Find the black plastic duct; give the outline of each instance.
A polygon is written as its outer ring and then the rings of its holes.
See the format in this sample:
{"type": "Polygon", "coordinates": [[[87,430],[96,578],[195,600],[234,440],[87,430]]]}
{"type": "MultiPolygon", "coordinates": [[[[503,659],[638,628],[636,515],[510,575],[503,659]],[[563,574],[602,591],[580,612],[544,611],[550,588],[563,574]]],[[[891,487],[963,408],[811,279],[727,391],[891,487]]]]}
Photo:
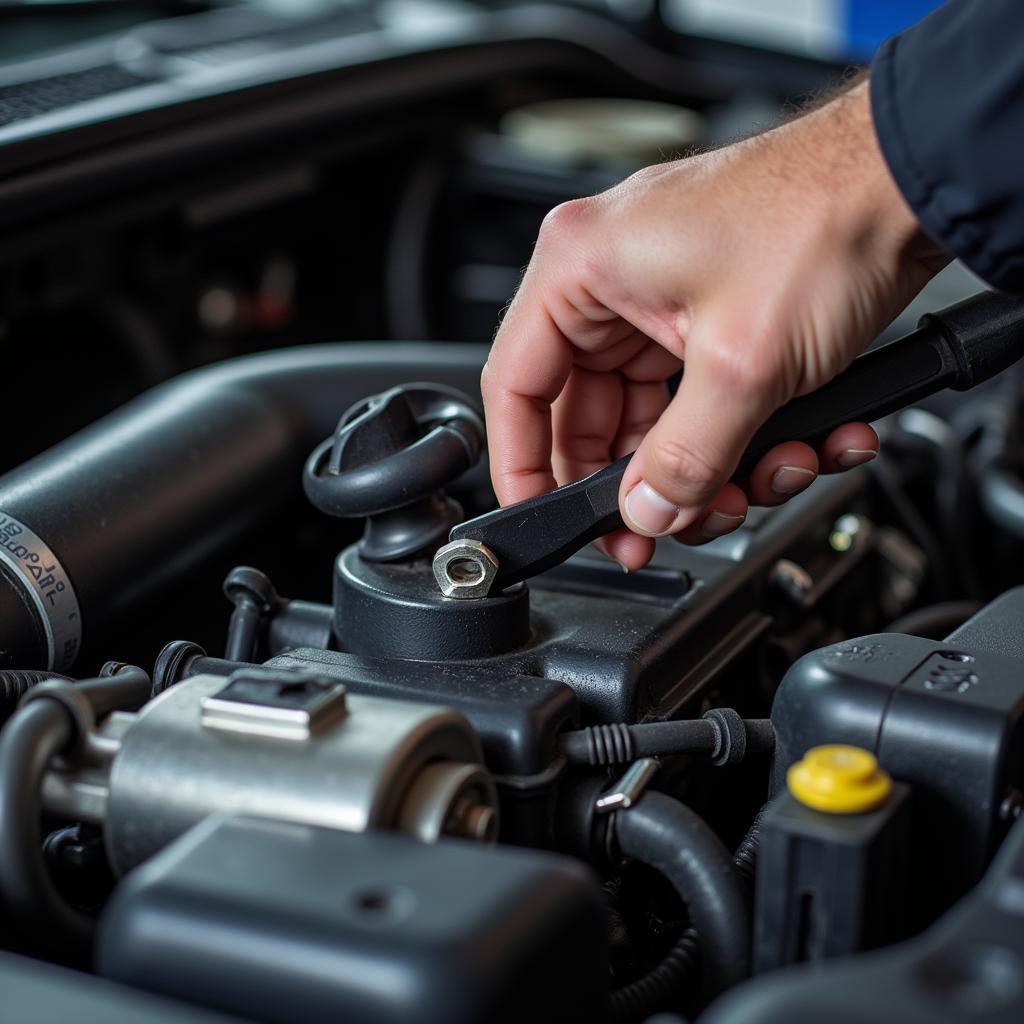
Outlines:
{"type": "Polygon", "coordinates": [[[148,595],[300,492],[302,465],[311,448],[332,432],[340,415],[355,401],[400,383],[426,379],[445,382],[476,396],[486,346],[428,343],[343,343],[291,349],[237,359],[191,372],[160,385],[0,478],[0,667],[65,669],[73,662],[83,630],[148,595]]]}

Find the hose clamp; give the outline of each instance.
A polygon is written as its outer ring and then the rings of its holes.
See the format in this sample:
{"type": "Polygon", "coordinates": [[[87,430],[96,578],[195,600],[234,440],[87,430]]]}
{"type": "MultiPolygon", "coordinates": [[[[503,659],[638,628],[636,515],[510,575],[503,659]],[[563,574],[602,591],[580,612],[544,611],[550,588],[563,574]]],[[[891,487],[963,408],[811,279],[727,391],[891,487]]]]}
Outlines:
{"type": "Polygon", "coordinates": [[[0,511],[0,559],[21,585],[35,608],[47,642],[47,671],[62,671],[73,665],[81,643],[81,617],[79,604],[69,576],[50,547],[26,525],[10,515],[0,511]]]}

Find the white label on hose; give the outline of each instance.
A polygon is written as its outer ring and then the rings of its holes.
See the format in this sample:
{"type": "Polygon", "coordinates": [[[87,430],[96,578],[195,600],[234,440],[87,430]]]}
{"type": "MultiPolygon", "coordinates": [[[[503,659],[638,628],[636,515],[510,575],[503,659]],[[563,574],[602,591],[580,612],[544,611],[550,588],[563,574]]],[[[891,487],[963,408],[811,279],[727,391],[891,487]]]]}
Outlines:
{"type": "Polygon", "coordinates": [[[0,512],[0,558],[22,582],[38,612],[48,643],[48,671],[66,670],[74,661],[81,643],[81,619],[79,605],[70,579],[55,555],[45,542],[28,527],[13,517],[0,512]]]}

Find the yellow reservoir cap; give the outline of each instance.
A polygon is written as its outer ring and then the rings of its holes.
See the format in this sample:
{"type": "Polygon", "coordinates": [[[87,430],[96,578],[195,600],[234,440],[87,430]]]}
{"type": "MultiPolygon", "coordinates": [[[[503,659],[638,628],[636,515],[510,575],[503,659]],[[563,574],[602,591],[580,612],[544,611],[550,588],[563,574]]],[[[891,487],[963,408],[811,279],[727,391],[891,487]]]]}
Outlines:
{"type": "Polygon", "coordinates": [[[851,745],[831,744],[809,749],[801,761],[795,763],[787,771],[787,785],[792,795],[802,803],[817,810],[840,814],[851,814],[869,811],[881,805],[892,791],[891,777],[878,766],[877,758],[868,751],[851,745]]]}

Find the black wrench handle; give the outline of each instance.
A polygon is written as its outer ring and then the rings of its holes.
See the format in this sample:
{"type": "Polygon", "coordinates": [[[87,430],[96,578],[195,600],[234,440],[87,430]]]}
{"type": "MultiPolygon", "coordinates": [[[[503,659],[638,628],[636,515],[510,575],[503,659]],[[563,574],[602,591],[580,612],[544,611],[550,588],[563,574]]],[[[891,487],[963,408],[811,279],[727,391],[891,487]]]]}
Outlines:
{"type": "MultiPolygon", "coordinates": [[[[861,356],[828,384],[781,407],[758,430],[739,462],[733,478],[745,476],[772,447],[785,441],[800,440],[816,446],[840,425],[853,421],[871,422],[899,410],[945,388],[968,390],[1014,363],[1024,352],[1024,301],[984,291],[939,313],[925,315],[913,333],[861,356]]],[[[624,526],[618,507],[618,491],[631,454],[588,477],[523,502],[493,511],[453,527],[449,540],[473,539],[493,551],[500,565],[491,590],[496,591],[558,565],[590,541],[624,526]]]]}

